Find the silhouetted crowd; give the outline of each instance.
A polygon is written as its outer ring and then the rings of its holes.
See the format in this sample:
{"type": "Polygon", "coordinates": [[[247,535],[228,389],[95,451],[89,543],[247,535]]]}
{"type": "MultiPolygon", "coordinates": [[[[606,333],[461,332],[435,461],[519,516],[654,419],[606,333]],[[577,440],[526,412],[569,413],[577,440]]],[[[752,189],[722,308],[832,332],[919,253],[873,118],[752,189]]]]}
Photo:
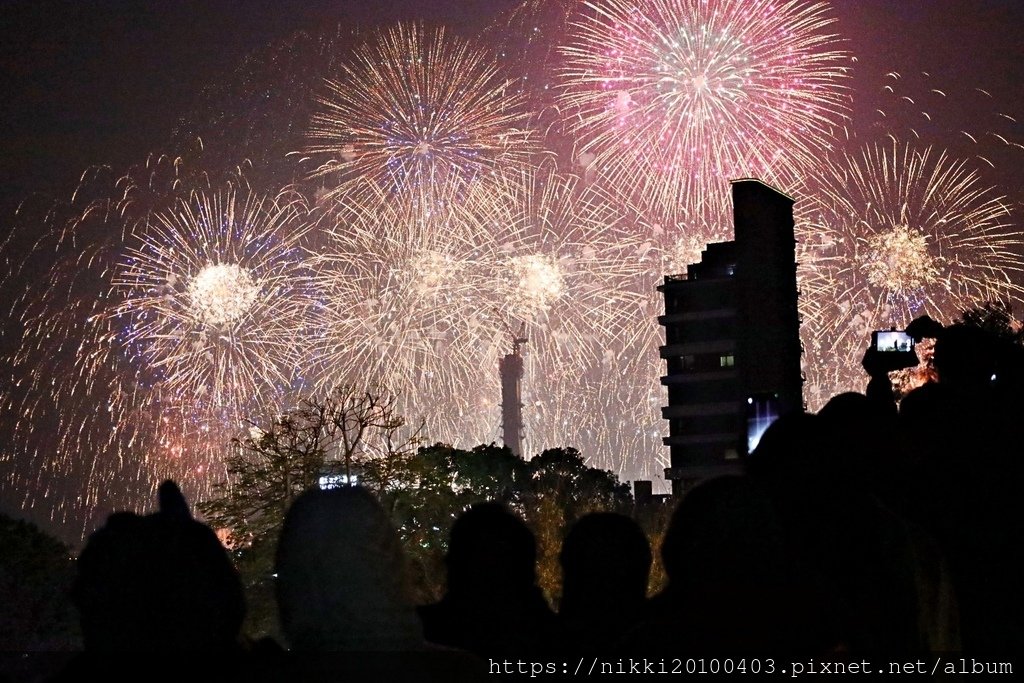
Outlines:
{"type": "Polygon", "coordinates": [[[161,668],[183,677],[202,663],[210,677],[261,680],[468,680],[486,677],[492,660],[573,662],[584,656],[801,655],[824,658],[886,654],[913,655],[956,651],[1013,654],[1024,651],[1020,426],[1024,423],[1024,368],[1020,348],[965,325],[941,329],[921,322],[914,333],[936,336],[934,364],[939,380],[911,391],[896,408],[885,360],[869,350],[863,363],[871,378],[867,393],[834,396],[817,414],[784,415],[766,430],[743,475],[722,477],[695,485],[678,503],[659,548],[668,582],[662,591],[646,597],[653,550],[635,520],[613,512],[586,515],[570,527],[560,551],[564,587],[556,614],[537,584],[535,537],[519,515],[497,502],[473,505],[454,521],[446,557],[447,591],[437,604],[418,606],[411,599],[400,540],[376,498],[358,486],[308,491],[296,499],[285,519],[276,554],[276,593],[284,642],[246,642],[239,636],[245,609],[241,582],[225,549],[208,527],[193,519],[179,489],[169,481],[160,488],[160,511],[147,515],[116,513],[91,536],[79,559],[75,594],[86,650],[63,672],[61,680],[89,680],[161,668]],[[132,660],[109,653],[154,653],[132,660]]]}

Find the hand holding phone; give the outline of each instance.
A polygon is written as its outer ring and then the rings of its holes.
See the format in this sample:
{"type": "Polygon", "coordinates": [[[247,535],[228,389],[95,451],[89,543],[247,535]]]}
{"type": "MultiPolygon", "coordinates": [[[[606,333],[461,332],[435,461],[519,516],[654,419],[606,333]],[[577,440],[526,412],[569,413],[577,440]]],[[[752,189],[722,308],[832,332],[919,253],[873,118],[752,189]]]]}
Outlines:
{"type": "Polygon", "coordinates": [[[920,361],[914,349],[914,340],[907,332],[891,329],[872,332],[871,343],[865,354],[862,364],[870,376],[876,376],[880,374],[917,366],[920,361]]]}
{"type": "Polygon", "coordinates": [[[883,353],[906,353],[914,351],[914,339],[906,332],[893,329],[886,331],[874,331],[872,334],[872,347],[877,351],[883,353]]]}

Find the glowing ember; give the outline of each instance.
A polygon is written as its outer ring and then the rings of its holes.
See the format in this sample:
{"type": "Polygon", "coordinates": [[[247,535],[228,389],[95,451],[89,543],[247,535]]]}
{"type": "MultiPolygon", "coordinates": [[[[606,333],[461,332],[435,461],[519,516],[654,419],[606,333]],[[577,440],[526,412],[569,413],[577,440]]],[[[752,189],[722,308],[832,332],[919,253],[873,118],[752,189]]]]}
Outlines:
{"type": "Polygon", "coordinates": [[[929,254],[927,237],[906,225],[896,225],[892,229],[873,235],[866,240],[870,251],[867,259],[862,266],[871,284],[896,292],[909,292],[920,289],[933,282],[939,274],[939,260],[929,254]]]}
{"type": "Polygon", "coordinates": [[[197,318],[212,327],[224,327],[241,319],[251,308],[259,293],[259,287],[248,272],[236,264],[219,264],[206,266],[189,284],[188,295],[197,318]]]}
{"type": "Polygon", "coordinates": [[[538,254],[526,256],[518,256],[511,259],[509,266],[513,281],[516,285],[521,304],[526,308],[538,311],[546,310],[551,304],[561,296],[564,288],[564,280],[558,263],[551,256],[538,254]]]}

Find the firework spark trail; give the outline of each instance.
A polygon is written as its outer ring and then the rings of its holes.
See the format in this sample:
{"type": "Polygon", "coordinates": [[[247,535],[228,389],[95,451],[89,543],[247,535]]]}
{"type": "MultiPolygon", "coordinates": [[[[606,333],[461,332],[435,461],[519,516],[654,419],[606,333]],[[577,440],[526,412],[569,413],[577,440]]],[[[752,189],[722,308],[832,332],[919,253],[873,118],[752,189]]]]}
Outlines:
{"type": "Polygon", "coordinates": [[[892,143],[888,146],[868,145],[856,154],[841,155],[817,180],[818,188],[806,198],[810,206],[806,231],[816,239],[816,271],[830,285],[818,291],[832,303],[824,304],[818,336],[821,356],[811,363],[844,369],[848,376],[837,379],[831,390],[849,386],[857,372],[859,358],[871,330],[905,326],[911,319],[925,313],[942,320],[981,302],[1019,296],[1022,290],[1012,277],[1024,270],[1022,234],[1014,228],[1004,198],[982,182],[976,170],[942,151],[892,143]]]}
{"type": "Polygon", "coordinates": [[[203,85],[173,131],[171,141],[172,148],[189,148],[195,139],[201,139],[207,151],[203,158],[203,167],[214,173],[235,167],[241,159],[248,159],[246,177],[252,186],[274,189],[289,184],[298,176],[295,162],[305,165],[306,160],[293,152],[304,145],[311,116],[316,108],[315,96],[323,91],[324,80],[338,71],[338,65],[349,58],[358,33],[347,23],[313,32],[299,32],[284,40],[255,48],[229,75],[203,85]]]}
{"type": "Polygon", "coordinates": [[[87,169],[69,201],[56,201],[22,215],[12,237],[12,252],[3,259],[16,267],[7,273],[1,286],[11,306],[9,322],[4,327],[4,347],[16,349],[5,358],[10,379],[2,392],[4,433],[10,435],[0,485],[7,494],[17,495],[24,510],[45,502],[52,520],[74,524],[82,532],[102,509],[133,505],[152,484],[144,470],[145,453],[141,447],[152,415],[138,407],[141,371],[120,353],[111,353],[116,332],[109,326],[109,277],[125,230],[148,211],[168,206],[179,187],[205,182],[201,174],[194,175],[175,158],[153,156],[121,177],[106,167],[87,169]]]}
{"type": "MultiPolygon", "coordinates": [[[[103,168],[86,173],[68,204],[59,203],[25,219],[24,234],[40,234],[24,268],[11,270],[2,283],[13,302],[6,342],[18,349],[6,358],[10,380],[3,393],[5,432],[12,435],[9,453],[0,459],[5,491],[17,492],[26,510],[46,502],[51,519],[87,530],[106,510],[137,507],[163,476],[180,479],[191,495],[201,494],[222,469],[221,456],[229,436],[224,425],[236,426],[241,418],[235,409],[210,400],[219,387],[240,393],[253,388],[254,371],[237,368],[239,355],[221,357],[220,381],[208,372],[213,357],[186,343],[187,332],[164,317],[175,315],[175,304],[204,289],[182,270],[177,281],[159,267],[173,264],[181,267],[198,248],[209,249],[221,216],[209,216],[208,224],[184,226],[173,222],[202,212],[185,208],[192,191],[203,197],[210,180],[184,158],[154,157],[120,177],[103,168]],[[159,356],[179,344],[178,352],[192,351],[191,364],[159,356]],[[167,238],[163,246],[145,240],[167,238]],[[40,272],[48,285],[40,288],[40,272]]],[[[281,290],[263,289],[265,271],[251,279],[260,285],[260,299],[284,294],[281,290]]],[[[266,364],[258,368],[260,387],[277,379],[266,364]]],[[[276,245],[252,243],[272,255],[276,245]]],[[[256,317],[247,310],[244,323],[252,324],[256,317]]],[[[255,392],[269,404],[269,391],[255,392]]],[[[224,313],[208,307],[207,313],[216,317],[224,313]]],[[[258,223],[240,232],[254,233],[258,223]]],[[[293,313],[281,310],[282,320],[293,313]]]]}
{"type": "Polygon", "coordinates": [[[996,97],[982,88],[964,89],[942,84],[928,72],[904,73],[893,71],[884,75],[872,126],[897,141],[912,140],[919,146],[939,146],[962,158],[972,157],[991,169],[1020,164],[1020,153],[1024,150],[1017,118],[1001,110],[996,97]],[[972,111],[972,115],[965,123],[962,111],[972,111]]]}
{"type": "Polygon", "coordinates": [[[364,202],[371,196],[351,196],[368,179],[402,200],[415,202],[425,211],[434,210],[472,182],[484,178],[503,166],[522,166],[528,162],[532,150],[522,98],[510,89],[508,80],[499,73],[496,58],[441,29],[431,30],[418,25],[402,24],[379,34],[356,52],[351,62],[341,65],[339,77],[328,81],[310,128],[309,154],[324,161],[315,174],[336,183],[331,193],[364,202]]]}
{"type": "Polygon", "coordinates": [[[609,353],[596,367],[570,381],[550,381],[547,377],[528,374],[527,379],[534,384],[532,391],[540,400],[526,400],[525,412],[529,413],[535,423],[544,427],[543,436],[552,440],[537,444],[539,448],[554,445],[577,445],[591,466],[609,470],[627,479],[646,478],[661,478],[668,459],[662,441],[664,427],[660,412],[664,399],[659,379],[664,372],[655,347],[639,343],[622,342],[617,351],[609,353]],[[654,348],[654,356],[644,353],[645,349],[654,348]]]}
{"type": "Polygon", "coordinates": [[[569,32],[569,22],[580,4],[579,0],[525,0],[502,15],[485,30],[481,38],[499,53],[502,65],[511,80],[510,87],[524,99],[530,118],[530,124],[545,149],[574,160],[573,171],[584,175],[591,156],[580,157],[570,149],[573,144],[567,130],[567,122],[560,112],[555,97],[559,61],[558,45],[569,32]]]}
{"type": "Polygon", "coordinates": [[[825,31],[835,22],[824,3],[723,0],[702,3],[695,0],[608,0],[584,3],[589,10],[576,20],[572,37],[562,50],[566,63],[562,70],[561,103],[580,139],[580,153],[593,153],[601,174],[614,186],[626,187],[632,200],[644,199],[655,206],[680,204],[721,193],[726,181],[738,177],[758,177],[788,189],[803,168],[814,167],[817,155],[832,144],[833,132],[846,116],[848,96],[845,89],[847,54],[837,49],[839,38],[825,31]]]}

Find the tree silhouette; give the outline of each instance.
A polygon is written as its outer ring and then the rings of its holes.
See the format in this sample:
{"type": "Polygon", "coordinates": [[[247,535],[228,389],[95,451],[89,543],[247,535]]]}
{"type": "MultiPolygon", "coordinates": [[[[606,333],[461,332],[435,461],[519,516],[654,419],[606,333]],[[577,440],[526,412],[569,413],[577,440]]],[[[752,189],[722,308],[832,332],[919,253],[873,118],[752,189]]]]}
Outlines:
{"type": "MultiPolygon", "coordinates": [[[[7,651],[46,651],[73,650],[81,647],[77,617],[70,603],[70,590],[75,574],[75,565],[71,549],[30,522],[19,520],[0,514],[0,595],[0,642],[7,651]]],[[[4,679],[4,666],[0,663],[0,679],[4,679]]]]}
{"type": "Polygon", "coordinates": [[[228,480],[214,484],[215,497],[196,506],[208,523],[226,536],[244,584],[249,606],[245,627],[247,632],[278,635],[273,575],[277,539],[287,510],[298,495],[314,486],[353,485],[359,478],[377,491],[385,491],[418,445],[421,428],[410,428],[396,411],[397,397],[381,387],[366,389],[348,385],[337,388],[323,398],[307,398],[265,427],[252,424],[247,435],[233,440],[234,449],[227,462],[228,480]]]}
{"type": "Polygon", "coordinates": [[[289,505],[303,491],[314,486],[344,486],[358,482],[374,492],[391,516],[409,558],[418,599],[424,603],[439,599],[444,587],[444,560],[451,523],[472,504],[487,501],[503,502],[523,516],[538,538],[540,584],[550,598],[555,601],[560,593],[559,547],[569,524],[591,511],[628,511],[633,501],[628,488],[612,473],[587,466],[578,450],[570,448],[549,449],[527,461],[517,457],[507,448],[489,444],[465,450],[441,443],[420,447],[422,425],[410,427],[396,411],[396,397],[382,389],[366,390],[344,385],[322,399],[309,398],[265,426],[252,425],[248,435],[234,440],[234,452],[228,459],[229,480],[215,484],[215,497],[196,506],[212,526],[227,532],[246,589],[249,606],[246,628],[250,633],[275,633],[276,623],[272,574],[276,540],[289,505]]]}
{"type": "Polygon", "coordinates": [[[524,516],[537,537],[538,561],[537,571],[540,584],[551,601],[557,604],[561,594],[561,571],[559,555],[563,539],[569,528],[579,518],[589,513],[603,511],[628,513],[632,511],[632,497],[628,485],[620,483],[617,477],[609,471],[588,467],[578,450],[574,448],[547,449],[529,461],[530,485],[523,502],[524,516]]]}
{"type": "Polygon", "coordinates": [[[197,506],[212,526],[228,531],[233,544],[244,546],[277,534],[292,500],[303,491],[317,485],[332,486],[353,484],[364,469],[371,474],[371,483],[382,492],[401,467],[400,461],[409,457],[419,440],[420,428],[407,431],[405,419],[396,413],[397,397],[382,388],[362,389],[349,385],[336,388],[325,398],[306,398],[295,409],[279,416],[266,429],[253,423],[247,436],[233,439],[234,451],[227,461],[228,480],[214,485],[215,497],[197,506]]]}
{"type": "Polygon", "coordinates": [[[629,488],[610,472],[588,467],[579,452],[572,448],[549,449],[529,460],[518,458],[507,448],[489,444],[463,450],[442,443],[420,448],[416,454],[404,460],[404,470],[382,496],[382,502],[390,512],[412,562],[420,600],[428,603],[439,598],[444,586],[444,555],[451,526],[458,515],[475,503],[490,501],[505,503],[523,517],[538,539],[538,572],[542,587],[552,600],[557,600],[560,590],[559,549],[566,530],[579,517],[594,511],[628,511],[633,503],[629,488]]]}
{"type": "Polygon", "coordinates": [[[1002,342],[1008,342],[1018,346],[1024,345],[1024,331],[1013,317],[1012,307],[1008,303],[1000,301],[989,301],[983,303],[978,307],[963,312],[961,322],[965,325],[979,329],[987,333],[995,340],[1002,342]]]}

